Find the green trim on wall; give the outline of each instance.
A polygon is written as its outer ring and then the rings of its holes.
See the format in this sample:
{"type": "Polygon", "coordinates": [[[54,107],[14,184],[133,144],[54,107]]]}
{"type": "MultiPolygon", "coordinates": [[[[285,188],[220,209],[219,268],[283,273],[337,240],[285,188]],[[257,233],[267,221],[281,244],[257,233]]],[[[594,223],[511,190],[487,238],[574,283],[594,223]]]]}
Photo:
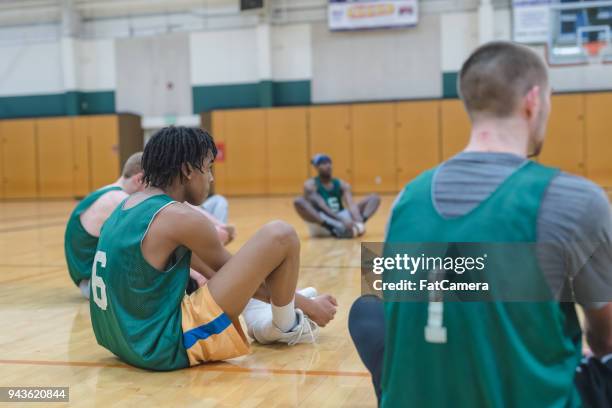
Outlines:
{"type": "Polygon", "coordinates": [[[307,79],[302,81],[282,81],[274,82],[274,101],[276,106],[301,105],[311,105],[311,82],[307,79]]]}
{"type": "Polygon", "coordinates": [[[270,107],[275,106],[275,103],[273,89],[273,82],[268,80],[266,81],[260,81],[258,85],[259,101],[259,107],[270,107]]]}
{"type": "Polygon", "coordinates": [[[71,116],[75,116],[79,114],[79,91],[67,91],[64,96],[65,110],[65,114],[71,116]]]}
{"type": "Polygon", "coordinates": [[[443,98],[458,98],[457,84],[458,72],[443,72],[442,74],[443,94],[443,98]]]}
{"type": "Polygon", "coordinates": [[[64,116],[69,115],[111,113],[115,113],[115,95],[114,91],[96,91],[92,92],[76,91],[69,91],[65,93],[55,94],[12,96],[0,97],[0,118],[38,117],[45,116],[64,116]]]}
{"type": "Polygon", "coordinates": [[[89,91],[87,92],[79,92],[79,96],[80,114],[102,114],[115,113],[115,91],[89,91]]]}
{"type": "Polygon", "coordinates": [[[215,109],[259,107],[259,91],[257,82],[247,84],[219,85],[192,86],[193,108],[193,113],[199,113],[205,111],[210,111],[215,109]]]}
{"type": "Polygon", "coordinates": [[[65,94],[47,94],[45,95],[34,95],[14,96],[0,97],[0,118],[12,118],[38,116],[56,116],[65,115],[65,94]]]}
{"type": "Polygon", "coordinates": [[[192,87],[193,105],[193,113],[211,111],[216,109],[262,107],[297,105],[311,105],[310,88],[310,79],[302,81],[261,81],[257,83],[217,85],[201,85],[192,87]]]}

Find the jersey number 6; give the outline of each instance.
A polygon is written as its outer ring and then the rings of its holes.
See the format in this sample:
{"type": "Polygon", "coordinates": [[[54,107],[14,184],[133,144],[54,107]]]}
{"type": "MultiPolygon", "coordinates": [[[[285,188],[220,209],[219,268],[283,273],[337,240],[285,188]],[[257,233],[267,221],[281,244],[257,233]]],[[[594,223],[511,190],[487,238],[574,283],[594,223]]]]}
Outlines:
{"type": "Polygon", "coordinates": [[[93,300],[100,309],[105,310],[107,309],[107,301],[106,286],[102,278],[97,275],[97,267],[99,263],[102,268],[105,268],[107,262],[106,253],[102,251],[97,251],[95,256],[93,265],[92,270],[92,276],[91,280],[93,300]]]}

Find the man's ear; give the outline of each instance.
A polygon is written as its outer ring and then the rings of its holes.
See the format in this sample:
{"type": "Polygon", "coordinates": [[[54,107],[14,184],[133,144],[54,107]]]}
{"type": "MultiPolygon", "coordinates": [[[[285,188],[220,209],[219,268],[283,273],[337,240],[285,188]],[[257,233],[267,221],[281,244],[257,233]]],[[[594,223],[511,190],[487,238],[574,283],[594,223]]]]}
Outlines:
{"type": "Polygon", "coordinates": [[[533,86],[526,95],[523,100],[523,110],[525,113],[526,117],[530,119],[537,115],[540,109],[541,102],[541,88],[538,86],[533,86]]]}
{"type": "Polygon", "coordinates": [[[193,172],[193,168],[192,167],[189,163],[186,163],[182,165],[181,171],[184,179],[189,180],[190,180],[193,172]]]}

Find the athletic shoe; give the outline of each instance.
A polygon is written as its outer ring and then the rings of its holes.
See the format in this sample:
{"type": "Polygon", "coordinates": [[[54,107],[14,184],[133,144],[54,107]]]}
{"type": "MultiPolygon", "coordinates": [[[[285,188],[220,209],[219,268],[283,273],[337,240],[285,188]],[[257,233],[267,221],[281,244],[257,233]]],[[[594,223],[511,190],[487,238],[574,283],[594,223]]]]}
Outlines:
{"type": "Polygon", "coordinates": [[[297,291],[297,293],[305,297],[310,298],[314,298],[318,296],[318,291],[313,287],[307,287],[297,291]]]}
{"type": "Polygon", "coordinates": [[[277,327],[273,323],[271,319],[257,322],[249,331],[252,331],[252,337],[261,344],[268,344],[277,342],[286,343],[291,346],[301,343],[313,343],[317,340],[319,332],[319,328],[317,324],[309,319],[301,310],[295,308],[297,323],[294,328],[287,332],[283,332],[277,327]]]}
{"type": "Polygon", "coordinates": [[[332,218],[323,212],[319,212],[319,215],[323,221],[321,225],[329,231],[331,235],[337,238],[352,238],[354,235],[352,229],[347,229],[341,221],[332,218]]]}
{"type": "Polygon", "coordinates": [[[328,230],[331,235],[337,238],[347,238],[350,233],[343,225],[333,225],[326,221],[323,221],[323,224],[321,224],[324,228],[328,230]]]}
{"type": "Polygon", "coordinates": [[[354,231],[350,229],[344,228],[333,228],[331,232],[334,237],[342,239],[346,239],[353,238],[355,235],[354,231]]]}

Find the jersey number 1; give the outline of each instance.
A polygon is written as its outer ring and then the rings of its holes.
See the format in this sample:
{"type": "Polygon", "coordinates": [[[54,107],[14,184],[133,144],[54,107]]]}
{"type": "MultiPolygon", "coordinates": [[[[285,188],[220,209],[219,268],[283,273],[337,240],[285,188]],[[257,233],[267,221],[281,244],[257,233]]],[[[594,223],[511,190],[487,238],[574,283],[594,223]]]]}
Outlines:
{"type": "Polygon", "coordinates": [[[105,268],[107,262],[106,253],[102,251],[97,251],[95,256],[93,265],[92,270],[92,276],[91,280],[93,300],[100,309],[105,310],[107,309],[107,301],[106,286],[102,278],[97,275],[97,267],[99,263],[102,268],[105,268]]]}
{"type": "MultiPolygon", "coordinates": [[[[447,332],[446,328],[443,324],[444,306],[441,292],[430,291],[429,296],[427,325],[424,332],[425,340],[430,343],[436,343],[440,344],[447,343],[447,332]]],[[[443,276],[444,271],[434,269],[429,275],[430,281],[434,281],[439,277],[443,276]]]]}

